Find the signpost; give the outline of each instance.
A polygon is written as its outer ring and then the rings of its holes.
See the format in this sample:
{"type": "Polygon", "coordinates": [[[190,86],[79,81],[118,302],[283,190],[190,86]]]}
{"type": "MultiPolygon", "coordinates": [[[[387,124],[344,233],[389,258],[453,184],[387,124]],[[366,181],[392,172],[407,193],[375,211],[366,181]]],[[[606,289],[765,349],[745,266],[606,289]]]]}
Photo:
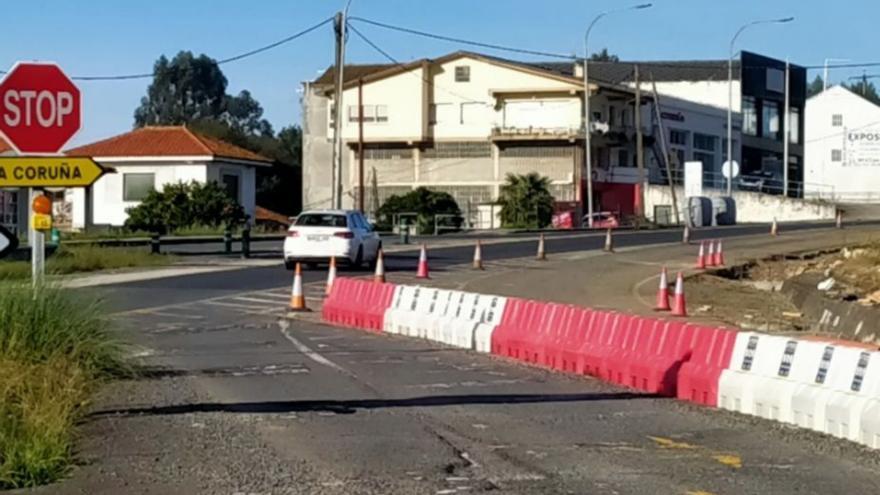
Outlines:
{"type": "MultiPolygon", "coordinates": [[[[0,83],[0,132],[20,156],[0,157],[0,187],[31,187],[31,217],[29,239],[32,248],[33,282],[38,284],[44,273],[45,231],[51,228],[51,200],[41,192],[44,187],[88,187],[106,172],[90,158],[58,156],[62,148],[81,128],[81,92],[55,63],[21,62],[15,64],[0,83]]],[[[4,229],[0,231],[0,252],[18,242],[10,243],[3,248],[4,238],[9,238],[9,232],[4,229]]]]}

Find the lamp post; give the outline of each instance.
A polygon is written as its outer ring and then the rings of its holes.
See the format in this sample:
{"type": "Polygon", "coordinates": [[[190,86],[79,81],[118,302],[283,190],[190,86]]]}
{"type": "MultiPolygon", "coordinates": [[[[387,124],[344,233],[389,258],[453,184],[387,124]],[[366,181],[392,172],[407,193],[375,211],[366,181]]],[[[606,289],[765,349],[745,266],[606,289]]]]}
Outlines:
{"type": "Polygon", "coordinates": [[[795,17],[785,17],[787,18],[757,20],[745,24],[738,29],[731,40],[729,48],[728,73],[728,88],[729,92],[727,118],[727,158],[728,172],[727,193],[729,197],[732,193],[733,169],[732,121],[733,89],[733,61],[735,54],[734,49],[737,38],[748,28],[755,25],[764,24],[776,24],[787,23],[793,21],[795,17]]]}
{"type": "MultiPolygon", "coordinates": [[[[587,199],[588,227],[593,228],[593,195],[591,149],[591,123],[590,100],[589,78],[588,73],[589,51],[588,50],[590,33],[598,21],[609,14],[626,11],[646,9],[651,7],[653,3],[646,3],[624,8],[611,10],[598,14],[590,23],[585,33],[584,40],[584,56],[583,73],[584,95],[584,123],[585,129],[584,150],[586,166],[587,186],[587,199]]],[[[579,191],[580,183],[575,184],[579,191]]]]}
{"type": "Polygon", "coordinates": [[[828,90],[829,67],[829,63],[834,62],[850,62],[850,59],[840,58],[827,58],[824,60],[823,77],[823,91],[828,90]]]}

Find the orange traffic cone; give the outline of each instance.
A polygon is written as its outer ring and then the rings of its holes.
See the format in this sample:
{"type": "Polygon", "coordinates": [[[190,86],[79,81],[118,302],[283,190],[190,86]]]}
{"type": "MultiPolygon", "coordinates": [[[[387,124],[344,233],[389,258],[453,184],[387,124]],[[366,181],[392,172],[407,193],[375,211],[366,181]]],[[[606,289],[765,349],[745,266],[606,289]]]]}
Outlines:
{"type": "Polygon", "coordinates": [[[705,241],[701,241],[699,250],[698,254],[698,258],[696,266],[699,269],[704,269],[706,268],[705,245],[705,241]]]}
{"type": "Polygon", "coordinates": [[[540,234],[537,252],[536,259],[540,261],[546,260],[545,243],[545,238],[543,233],[540,234]]]}
{"type": "Polygon", "coordinates": [[[715,249],[713,264],[719,267],[725,264],[724,260],[722,242],[719,238],[717,241],[717,246],[715,249]]]}
{"type": "Polygon", "coordinates": [[[308,311],[306,304],[305,298],[303,293],[301,265],[298,261],[295,268],[295,272],[289,309],[291,311],[308,311]]]}
{"type": "Polygon", "coordinates": [[[671,314],[675,316],[687,316],[686,304],[683,283],[683,277],[681,272],[678,272],[675,286],[673,306],[671,314]]]}
{"type": "Polygon", "coordinates": [[[613,252],[613,240],[612,236],[611,227],[606,230],[605,244],[603,250],[606,252],[613,252]]]}
{"type": "Polygon", "coordinates": [[[377,256],[375,271],[374,276],[374,282],[379,283],[385,283],[386,279],[385,277],[384,258],[382,249],[378,249],[377,256]]]}
{"type": "Polygon", "coordinates": [[[690,234],[689,225],[685,224],[682,235],[682,243],[685,244],[689,244],[690,240],[690,234]]]}
{"type": "Polygon", "coordinates": [[[331,257],[328,271],[328,275],[325,290],[325,295],[329,295],[330,293],[337,274],[337,269],[336,264],[335,257],[331,257]]]}
{"type": "Polygon", "coordinates": [[[429,275],[429,270],[427,260],[427,253],[425,244],[422,244],[420,254],[417,271],[416,278],[421,278],[426,279],[430,278],[429,275]]]}
{"type": "Polygon", "coordinates": [[[715,246],[714,241],[709,240],[708,243],[708,251],[705,258],[705,265],[708,267],[712,267],[716,266],[715,261],[715,246]]]}
{"type": "Polygon", "coordinates": [[[483,270],[482,258],[481,249],[481,243],[478,239],[475,246],[473,262],[473,268],[479,270],[483,270]]]}
{"type": "Polygon", "coordinates": [[[660,281],[655,308],[658,311],[670,311],[668,276],[666,267],[664,266],[661,273],[660,281]]]}
{"type": "Polygon", "coordinates": [[[778,227],[776,219],[774,218],[772,223],[771,226],[770,235],[773,236],[777,236],[778,234],[778,227]]]}

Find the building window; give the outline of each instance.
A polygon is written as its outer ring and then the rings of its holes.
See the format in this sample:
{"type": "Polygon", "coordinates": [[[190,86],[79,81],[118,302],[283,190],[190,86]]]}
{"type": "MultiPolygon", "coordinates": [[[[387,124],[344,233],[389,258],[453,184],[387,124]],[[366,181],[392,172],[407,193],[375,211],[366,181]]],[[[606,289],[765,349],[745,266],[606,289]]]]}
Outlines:
{"type": "MultiPolygon", "coordinates": [[[[365,123],[378,122],[388,122],[387,105],[363,105],[363,120],[365,123]]],[[[348,118],[349,122],[354,123],[358,122],[358,115],[360,110],[358,105],[350,105],[348,108],[348,118]]]]}
{"type": "Polygon", "coordinates": [[[833,114],[832,117],[832,126],[835,127],[842,127],[843,125],[843,118],[842,114],[833,114]]]}
{"type": "Polygon", "coordinates": [[[780,133],[781,128],[780,123],[780,114],[779,105],[777,102],[769,100],[764,100],[763,105],[762,118],[763,122],[762,131],[762,137],[778,140],[781,140],[780,133]]]}
{"type": "Polygon", "coordinates": [[[789,142],[793,144],[798,144],[800,141],[800,113],[799,108],[791,107],[789,113],[789,142]]]}
{"type": "Polygon", "coordinates": [[[237,202],[239,201],[239,176],[235,174],[224,173],[221,178],[222,180],[222,184],[226,192],[229,197],[237,202]]]}
{"type": "Polygon", "coordinates": [[[470,82],[470,66],[455,66],[455,82],[470,82]]]}
{"type": "Polygon", "coordinates": [[[675,129],[670,129],[669,138],[670,144],[673,145],[687,146],[688,133],[689,132],[675,129]]]}
{"type": "Polygon", "coordinates": [[[842,150],[838,149],[832,149],[831,152],[831,161],[834,162],[842,162],[842,150]]]}
{"type": "Polygon", "coordinates": [[[622,148],[617,150],[617,167],[629,167],[633,166],[630,160],[629,150],[622,148]]]}
{"type": "Polygon", "coordinates": [[[123,175],[123,201],[142,201],[155,187],[155,174],[151,173],[128,173],[123,175]]]}
{"type": "Polygon", "coordinates": [[[758,127],[758,123],[756,105],[756,100],[752,97],[744,97],[742,105],[742,119],[743,117],[742,132],[745,134],[755,136],[757,135],[758,127]]]}
{"type": "Polygon", "coordinates": [[[698,133],[694,133],[693,140],[693,146],[695,149],[712,152],[716,152],[716,147],[717,137],[709,135],[698,133]]]}
{"type": "Polygon", "coordinates": [[[375,118],[376,122],[388,122],[388,111],[386,105],[375,105],[375,118]]]}

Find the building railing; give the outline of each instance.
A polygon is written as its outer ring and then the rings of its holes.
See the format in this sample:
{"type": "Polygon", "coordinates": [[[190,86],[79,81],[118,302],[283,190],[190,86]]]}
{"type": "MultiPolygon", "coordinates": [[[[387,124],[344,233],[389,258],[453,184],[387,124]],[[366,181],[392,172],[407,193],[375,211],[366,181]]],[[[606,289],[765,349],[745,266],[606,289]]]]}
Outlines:
{"type": "MultiPolygon", "coordinates": [[[[754,192],[773,195],[784,195],[785,189],[782,180],[777,178],[745,175],[734,178],[733,189],[739,191],[754,192]]],[[[834,187],[826,184],[789,180],[788,185],[788,197],[797,198],[834,201],[835,197],[834,187]]],[[[725,190],[727,186],[727,180],[721,173],[703,170],[702,182],[703,188],[725,190]]],[[[668,185],[667,170],[651,167],[649,171],[649,183],[657,185],[668,185]]],[[[683,186],[685,181],[684,172],[680,170],[671,170],[673,185],[683,186]]],[[[880,193],[877,198],[880,200],[880,193]]]]}

